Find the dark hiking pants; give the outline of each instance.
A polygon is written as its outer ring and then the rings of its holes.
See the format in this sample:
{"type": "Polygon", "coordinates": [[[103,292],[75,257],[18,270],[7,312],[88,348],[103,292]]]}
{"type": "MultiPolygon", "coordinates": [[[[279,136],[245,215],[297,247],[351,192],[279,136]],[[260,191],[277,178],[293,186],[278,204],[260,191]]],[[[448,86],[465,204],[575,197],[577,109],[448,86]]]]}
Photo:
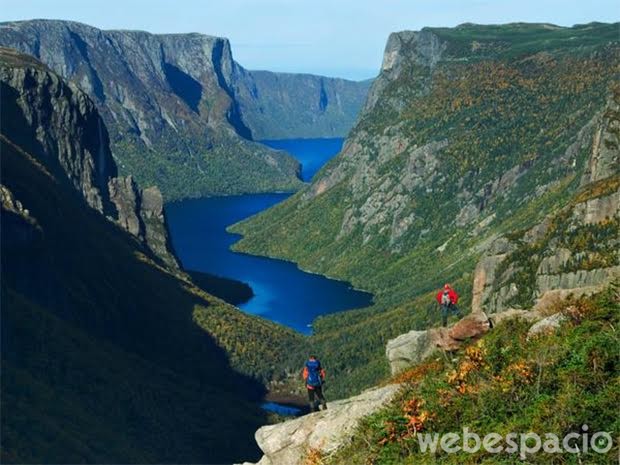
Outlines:
{"type": "Polygon", "coordinates": [[[313,412],[317,410],[317,405],[318,401],[326,409],[326,401],[322,391],[322,386],[317,386],[312,389],[309,388],[307,389],[310,408],[310,411],[313,412]]]}
{"type": "Polygon", "coordinates": [[[455,314],[460,317],[462,315],[461,312],[455,304],[449,303],[451,304],[442,304],[441,307],[442,326],[446,328],[447,324],[448,316],[451,314],[455,314]]]}

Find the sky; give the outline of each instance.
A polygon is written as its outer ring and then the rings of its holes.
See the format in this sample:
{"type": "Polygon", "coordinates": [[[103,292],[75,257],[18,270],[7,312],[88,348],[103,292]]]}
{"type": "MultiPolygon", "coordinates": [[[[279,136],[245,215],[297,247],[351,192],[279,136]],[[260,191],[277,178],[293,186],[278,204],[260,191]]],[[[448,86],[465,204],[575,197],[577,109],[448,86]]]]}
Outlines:
{"type": "Polygon", "coordinates": [[[594,21],[611,22],[620,21],[620,0],[614,0],[382,0],[104,0],[0,0],[0,21],[41,18],[74,20],[104,29],[137,29],[157,33],[198,32],[230,39],[235,60],[248,69],[312,73],[358,80],[374,77],[379,70],[386,41],[391,32],[403,30],[418,30],[426,26],[454,26],[466,22],[493,24],[522,21],[527,22],[546,22],[566,26],[594,21]]]}

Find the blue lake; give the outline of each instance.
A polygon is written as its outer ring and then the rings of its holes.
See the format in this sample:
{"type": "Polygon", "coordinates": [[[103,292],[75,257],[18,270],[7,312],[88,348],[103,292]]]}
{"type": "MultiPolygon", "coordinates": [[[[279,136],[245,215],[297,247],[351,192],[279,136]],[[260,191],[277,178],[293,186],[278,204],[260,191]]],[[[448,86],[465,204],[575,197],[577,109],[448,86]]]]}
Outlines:
{"type": "Polygon", "coordinates": [[[323,139],[297,139],[275,140],[262,140],[261,143],[273,148],[287,151],[300,161],[302,165],[302,179],[309,182],[319,169],[336,154],[341,150],[344,139],[340,138],[325,138],[323,139]]]}
{"type": "MultiPolygon", "coordinates": [[[[338,311],[367,306],[372,302],[372,295],[351,288],[349,284],[302,271],[294,263],[234,252],[229,249],[241,236],[225,232],[228,226],[285,200],[291,194],[254,194],[248,195],[195,199],[166,204],[166,212],[173,246],[185,269],[213,274],[242,281],[250,285],[255,296],[239,307],[249,313],[259,315],[307,334],[311,332],[310,324],[317,316],[338,311]]],[[[268,145],[277,148],[283,148],[300,159],[304,167],[304,178],[311,177],[320,167],[340,150],[343,139],[300,139],[283,141],[269,141],[268,145]]]]}

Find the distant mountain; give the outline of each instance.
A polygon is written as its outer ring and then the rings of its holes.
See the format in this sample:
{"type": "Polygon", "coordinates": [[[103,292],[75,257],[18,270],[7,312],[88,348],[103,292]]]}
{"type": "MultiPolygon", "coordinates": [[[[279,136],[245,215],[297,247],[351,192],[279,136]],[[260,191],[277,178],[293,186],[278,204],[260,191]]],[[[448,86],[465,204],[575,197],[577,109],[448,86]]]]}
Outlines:
{"type": "Polygon", "coordinates": [[[233,89],[242,119],[256,140],[275,139],[345,137],[353,126],[367,96],[372,80],[367,80],[359,82],[306,74],[280,73],[265,71],[249,71],[237,65],[233,74],[233,89]]]}
{"type": "Polygon", "coordinates": [[[167,199],[271,190],[294,190],[300,186],[298,162],[283,152],[274,151],[249,140],[250,133],[242,121],[230,87],[233,63],[228,40],[197,34],[156,35],[137,31],[104,31],[78,23],[63,21],[35,20],[0,24],[0,44],[35,56],[62,76],[71,80],[88,93],[98,106],[110,133],[111,147],[122,174],[132,174],[140,186],[157,185],[167,199]]]}
{"type": "Polygon", "coordinates": [[[233,61],[229,40],[198,34],[151,34],[139,31],[104,31],[79,23],[51,19],[0,23],[0,45],[14,48],[36,57],[62,76],[71,80],[90,95],[97,105],[109,131],[112,151],[122,175],[133,175],[139,186],[158,185],[166,200],[209,195],[272,191],[291,191],[301,187],[299,163],[284,152],[272,150],[251,140],[258,138],[328,137],[347,134],[363,102],[368,84],[335,79],[247,71],[233,61]]]}
{"type": "Polygon", "coordinates": [[[1,225],[1,328],[2,386],[1,407],[2,463],[228,463],[258,454],[252,432],[267,420],[257,404],[264,390],[263,383],[284,369],[289,348],[301,339],[291,331],[261,318],[252,317],[204,292],[179,270],[166,249],[161,197],[156,189],[138,190],[130,178],[119,178],[108,144],[107,130],[92,100],[73,83],[68,83],[33,57],[0,47],[0,151],[2,158],[0,185],[1,225]]]}
{"type": "MultiPolygon", "coordinates": [[[[325,316],[314,323],[315,341],[327,363],[346,365],[332,386],[340,393],[358,390],[387,372],[382,360],[384,343],[407,328],[423,328],[438,319],[431,291],[449,281],[463,292],[463,307],[469,307],[475,267],[481,255],[498,247],[497,239],[505,234],[517,241],[501,253],[514,253],[513,264],[506,260],[487,284],[501,295],[479,295],[487,311],[499,311],[512,306],[529,306],[550,288],[606,281],[613,272],[584,273],[593,269],[618,267],[618,255],[610,252],[615,246],[609,228],[618,227],[616,180],[619,172],[617,140],[603,136],[607,126],[617,132],[616,105],[620,58],[619,24],[596,23],[567,28],[542,24],[513,24],[497,26],[464,25],[456,28],[428,28],[391,34],[386,47],[381,72],[373,84],[364,109],[340,153],[315,176],[313,183],[286,201],[232,228],[246,237],[237,245],[240,250],[290,259],[311,270],[347,280],[374,293],[376,303],[373,308],[325,316]],[[523,232],[543,221],[548,215],[562,211],[584,186],[582,179],[596,165],[606,197],[609,226],[582,225],[581,241],[557,242],[553,231],[546,231],[544,250],[558,250],[563,258],[551,263],[538,253],[538,245],[519,245],[523,232]],[[546,277],[545,266],[559,276],[546,277]],[[599,237],[600,252],[593,250],[599,237]],[[579,248],[592,249],[589,255],[579,248]]],[[[562,221],[562,230],[571,235],[577,221],[562,221]]]]}

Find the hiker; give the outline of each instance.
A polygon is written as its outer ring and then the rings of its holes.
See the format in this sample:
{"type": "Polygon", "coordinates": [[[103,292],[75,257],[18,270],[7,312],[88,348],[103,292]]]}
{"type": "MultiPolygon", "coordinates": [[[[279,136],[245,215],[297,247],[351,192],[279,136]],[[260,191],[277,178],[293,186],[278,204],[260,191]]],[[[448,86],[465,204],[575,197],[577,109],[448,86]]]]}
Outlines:
{"type": "Polygon", "coordinates": [[[303,371],[303,378],[306,384],[310,408],[311,413],[317,411],[317,399],[325,410],[328,407],[323,393],[323,387],[325,379],[325,371],[322,367],[320,362],[314,355],[310,355],[308,360],[305,364],[303,371]]]}
{"type": "Polygon", "coordinates": [[[458,295],[450,285],[446,283],[443,289],[439,291],[436,298],[441,307],[442,326],[446,328],[449,314],[451,313],[455,314],[460,317],[463,315],[456,305],[458,301],[459,297],[458,295]]]}

